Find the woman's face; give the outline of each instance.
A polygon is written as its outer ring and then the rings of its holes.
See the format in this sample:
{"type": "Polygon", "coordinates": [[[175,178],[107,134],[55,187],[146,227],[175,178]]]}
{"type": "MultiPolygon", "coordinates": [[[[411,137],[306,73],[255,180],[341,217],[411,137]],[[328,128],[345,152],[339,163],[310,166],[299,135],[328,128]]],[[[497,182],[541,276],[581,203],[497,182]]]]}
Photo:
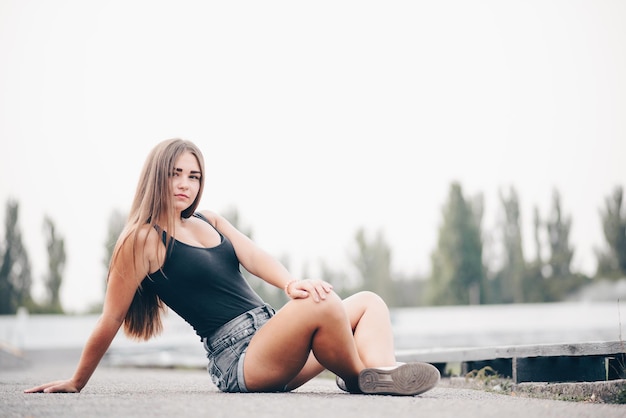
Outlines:
{"type": "Polygon", "coordinates": [[[185,152],[175,162],[173,171],[170,175],[171,189],[173,193],[174,202],[174,206],[177,211],[181,212],[190,207],[195,200],[199,192],[201,178],[202,174],[196,157],[191,152],[185,152]]]}

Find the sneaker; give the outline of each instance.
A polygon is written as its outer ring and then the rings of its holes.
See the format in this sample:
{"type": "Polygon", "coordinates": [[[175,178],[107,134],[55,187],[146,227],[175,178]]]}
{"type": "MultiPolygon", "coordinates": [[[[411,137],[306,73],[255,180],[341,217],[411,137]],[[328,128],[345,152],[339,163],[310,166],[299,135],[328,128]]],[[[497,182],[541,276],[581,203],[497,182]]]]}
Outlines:
{"type": "Polygon", "coordinates": [[[358,394],[362,393],[361,391],[357,389],[353,390],[349,390],[345,382],[341,377],[337,376],[336,377],[336,383],[337,387],[343,391],[354,394],[358,394]]]}
{"type": "Polygon", "coordinates": [[[340,390],[341,389],[343,391],[348,392],[348,390],[344,380],[338,376],[336,376],[336,384],[340,390]]]}
{"type": "Polygon", "coordinates": [[[368,394],[395,395],[414,396],[425,392],[436,386],[440,379],[440,373],[438,369],[432,365],[427,363],[416,363],[403,364],[397,367],[369,368],[364,369],[359,375],[359,387],[363,393],[368,394]]]}

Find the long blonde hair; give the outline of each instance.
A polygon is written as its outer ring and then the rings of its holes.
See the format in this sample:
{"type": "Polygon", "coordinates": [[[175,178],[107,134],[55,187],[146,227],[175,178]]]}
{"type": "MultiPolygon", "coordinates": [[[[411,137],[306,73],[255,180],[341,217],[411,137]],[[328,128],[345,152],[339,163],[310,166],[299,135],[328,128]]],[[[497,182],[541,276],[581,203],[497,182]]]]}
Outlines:
{"type": "MultiPolygon", "coordinates": [[[[158,231],[164,230],[166,235],[165,244],[167,249],[174,230],[175,214],[169,177],[173,171],[176,160],[185,152],[189,152],[196,157],[201,171],[199,191],[197,196],[193,203],[181,213],[183,218],[189,218],[196,210],[202,195],[204,184],[204,158],[199,148],[189,141],[176,138],[163,141],[155,146],[148,156],[142,170],[126,225],[117,242],[112,256],[109,271],[109,277],[124,245],[130,238],[132,245],[136,245],[139,232],[147,223],[152,228],[157,227],[158,231]],[[156,225],[160,219],[166,219],[166,225],[156,225]]],[[[124,331],[127,336],[140,340],[147,340],[163,331],[160,313],[165,307],[159,297],[152,291],[140,284],[124,319],[124,331]]],[[[134,278],[135,262],[130,271],[134,278]]],[[[163,265],[164,260],[159,260],[159,264],[163,265]]]]}

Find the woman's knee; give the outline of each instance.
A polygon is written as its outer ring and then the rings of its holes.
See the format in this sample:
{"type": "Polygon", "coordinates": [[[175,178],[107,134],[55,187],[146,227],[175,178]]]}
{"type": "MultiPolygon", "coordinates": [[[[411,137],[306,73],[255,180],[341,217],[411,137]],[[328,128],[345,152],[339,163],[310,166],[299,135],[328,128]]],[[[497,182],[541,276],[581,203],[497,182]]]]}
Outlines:
{"type": "Polygon", "coordinates": [[[313,301],[310,297],[302,301],[306,301],[307,310],[314,316],[322,320],[347,318],[346,312],[341,298],[333,291],[327,294],[325,299],[318,302],[313,301]]]}
{"type": "Polygon", "coordinates": [[[376,293],[371,291],[361,291],[355,294],[350,298],[354,298],[361,305],[365,308],[370,307],[387,307],[387,305],[383,298],[376,293]]]}

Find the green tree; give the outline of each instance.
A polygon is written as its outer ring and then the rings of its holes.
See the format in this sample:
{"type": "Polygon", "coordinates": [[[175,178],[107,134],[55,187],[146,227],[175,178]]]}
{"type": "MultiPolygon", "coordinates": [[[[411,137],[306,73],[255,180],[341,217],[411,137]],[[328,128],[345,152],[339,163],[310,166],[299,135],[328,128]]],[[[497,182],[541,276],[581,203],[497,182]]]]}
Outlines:
{"type": "Polygon", "coordinates": [[[0,245],[0,314],[14,314],[20,306],[32,307],[33,304],[30,292],[31,290],[32,279],[30,261],[26,250],[23,244],[21,231],[19,227],[19,205],[16,201],[10,200],[6,204],[5,235],[4,241],[0,245]]]}
{"type": "Polygon", "coordinates": [[[539,303],[546,301],[545,288],[545,279],[543,274],[544,266],[544,262],[542,256],[542,249],[541,234],[543,226],[539,210],[535,205],[533,220],[533,234],[535,245],[535,258],[528,263],[526,267],[523,283],[524,291],[524,300],[528,303],[539,303]]]}
{"type": "Polygon", "coordinates": [[[548,242],[550,250],[550,257],[548,261],[548,274],[553,277],[568,277],[571,273],[570,266],[574,254],[574,250],[570,243],[570,233],[572,222],[571,216],[565,216],[561,207],[561,195],[556,189],[553,194],[552,211],[546,225],[548,237],[548,242]]]}
{"type": "Polygon", "coordinates": [[[122,232],[127,220],[127,214],[119,210],[115,209],[110,214],[108,219],[107,228],[104,244],[104,257],[102,258],[103,268],[102,291],[103,297],[102,301],[94,303],[86,310],[91,313],[100,313],[102,310],[104,295],[106,292],[108,271],[116,242],[122,232]]]}
{"type": "Polygon", "coordinates": [[[358,252],[352,259],[353,262],[359,274],[361,283],[361,289],[373,291],[383,298],[388,304],[393,305],[393,286],[391,270],[391,250],[381,231],[378,232],[373,240],[369,241],[363,228],[359,228],[355,236],[358,252]]]}
{"type": "Polygon", "coordinates": [[[63,271],[65,266],[66,258],[64,239],[57,235],[55,226],[50,217],[44,217],[44,232],[46,240],[48,255],[48,273],[44,278],[44,282],[47,292],[47,300],[43,307],[43,311],[50,313],[63,313],[60,297],[60,290],[63,278],[63,271]]]}
{"type": "Polygon", "coordinates": [[[561,198],[559,192],[554,190],[551,213],[545,225],[550,253],[549,257],[543,268],[544,276],[544,301],[549,302],[562,300],[567,295],[583,285],[588,279],[583,275],[571,272],[571,264],[575,250],[570,241],[570,234],[572,222],[571,216],[564,216],[561,204],[561,198]]]}
{"type": "Polygon", "coordinates": [[[542,266],[543,264],[542,250],[541,233],[542,222],[541,217],[539,210],[537,206],[534,207],[533,226],[533,236],[535,244],[535,262],[538,266],[542,266]]]}
{"type": "Polygon", "coordinates": [[[350,279],[345,271],[337,270],[331,268],[327,263],[322,260],[319,264],[320,268],[320,279],[325,281],[333,285],[333,289],[341,298],[345,298],[354,293],[354,286],[350,284],[350,279]]]}
{"type": "Polygon", "coordinates": [[[432,266],[429,287],[429,299],[431,303],[438,305],[469,304],[480,303],[480,290],[483,285],[485,273],[482,258],[483,247],[481,230],[482,214],[482,196],[477,196],[472,203],[464,198],[461,185],[455,182],[450,187],[448,199],[442,210],[443,219],[439,231],[437,247],[431,257],[432,266]]]}
{"type": "Polygon", "coordinates": [[[115,246],[119,237],[125,226],[127,218],[126,214],[119,210],[113,210],[110,215],[108,221],[107,231],[105,239],[105,254],[102,260],[105,274],[104,286],[103,289],[106,289],[106,278],[115,246]]]}
{"type": "Polygon", "coordinates": [[[626,276],[626,211],[623,207],[623,187],[616,187],[612,195],[605,199],[605,208],[600,213],[604,235],[608,249],[604,251],[596,250],[598,262],[596,277],[616,279],[626,276]]]}
{"type": "Polygon", "coordinates": [[[525,275],[525,262],[523,250],[520,214],[519,201],[517,193],[512,186],[507,197],[501,191],[500,199],[504,213],[504,219],[501,225],[502,241],[504,249],[504,263],[496,278],[499,283],[499,302],[504,303],[519,303],[524,302],[524,293],[523,282],[525,275]]]}
{"type": "Polygon", "coordinates": [[[393,282],[393,294],[392,298],[393,304],[389,303],[387,304],[391,307],[411,307],[427,305],[428,301],[426,300],[428,281],[416,275],[404,276],[400,276],[396,273],[394,273],[393,282]]]}

